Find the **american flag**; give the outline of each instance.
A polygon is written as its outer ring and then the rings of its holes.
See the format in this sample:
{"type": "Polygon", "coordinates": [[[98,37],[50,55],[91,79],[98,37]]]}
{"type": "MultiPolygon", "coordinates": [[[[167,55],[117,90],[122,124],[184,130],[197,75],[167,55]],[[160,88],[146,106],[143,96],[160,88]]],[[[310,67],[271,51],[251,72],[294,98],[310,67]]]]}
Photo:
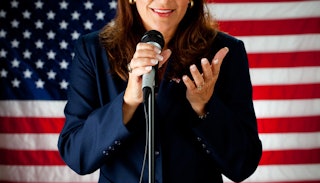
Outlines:
{"type": "MultiPolygon", "coordinates": [[[[71,182],[76,183],[87,182],[98,182],[98,171],[90,175],[80,176],[76,174],[66,166],[60,157],[57,148],[57,141],[59,133],[64,123],[63,109],[66,102],[66,93],[68,86],[68,74],[73,54],[73,43],[79,36],[99,29],[115,15],[117,2],[113,0],[88,0],[82,1],[68,0],[49,1],[39,0],[33,1],[10,0],[1,2],[0,11],[0,170],[0,182],[37,182],[56,183],[71,182]]],[[[251,77],[254,94],[254,104],[258,121],[259,134],[263,144],[263,155],[259,166],[254,174],[244,181],[250,183],[311,183],[320,182],[320,1],[282,0],[208,0],[208,9],[213,16],[218,19],[222,30],[244,41],[248,53],[251,77]]],[[[225,182],[231,181],[224,177],[225,182]]]]}

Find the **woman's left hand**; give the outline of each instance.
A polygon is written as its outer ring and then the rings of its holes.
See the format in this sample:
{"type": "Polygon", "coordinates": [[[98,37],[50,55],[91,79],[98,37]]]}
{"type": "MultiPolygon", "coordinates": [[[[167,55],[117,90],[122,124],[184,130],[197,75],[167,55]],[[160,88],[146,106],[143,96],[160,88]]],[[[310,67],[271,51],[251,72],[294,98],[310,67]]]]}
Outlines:
{"type": "Polygon", "coordinates": [[[201,64],[203,72],[204,73],[200,73],[195,64],[190,66],[190,70],[193,80],[186,75],[182,76],[183,81],[187,88],[186,97],[194,110],[198,115],[202,115],[206,113],[205,106],[211,98],[214,91],[215,84],[217,80],[220,71],[220,67],[224,58],[230,49],[226,47],[219,50],[211,61],[211,65],[208,60],[209,59],[204,58],[201,60],[201,64]]]}

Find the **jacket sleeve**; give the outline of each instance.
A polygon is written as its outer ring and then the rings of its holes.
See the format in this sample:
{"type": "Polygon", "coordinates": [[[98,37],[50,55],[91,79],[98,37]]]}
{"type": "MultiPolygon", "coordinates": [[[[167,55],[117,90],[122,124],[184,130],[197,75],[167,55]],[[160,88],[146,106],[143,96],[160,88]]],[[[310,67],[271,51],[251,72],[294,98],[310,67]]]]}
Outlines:
{"type": "Polygon", "coordinates": [[[247,55],[243,42],[237,39],[235,44],[228,44],[229,51],[222,64],[219,77],[215,87],[214,93],[206,107],[210,114],[203,120],[198,119],[193,129],[199,143],[204,147],[206,152],[213,159],[217,166],[224,175],[230,179],[236,182],[242,181],[251,175],[257,167],[262,153],[262,146],[258,136],[256,118],[253,105],[252,96],[252,87],[250,79],[247,55]]]}
{"type": "Polygon", "coordinates": [[[106,158],[113,155],[121,145],[122,140],[129,136],[130,132],[123,123],[122,115],[123,91],[117,91],[115,84],[111,82],[106,82],[101,85],[100,77],[101,73],[106,75],[105,68],[101,69],[98,62],[107,62],[105,55],[95,45],[99,46],[97,36],[92,36],[83,37],[75,44],[75,56],[73,60],[70,76],[70,81],[68,97],[68,101],[65,107],[65,115],[66,119],[65,124],[60,134],[58,142],[58,148],[61,156],[68,166],[79,174],[86,174],[91,173],[100,168],[106,158]],[[102,85],[107,85],[111,88],[102,93],[102,85]],[[108,96],[108,100],[102,97],[108,96]]]}

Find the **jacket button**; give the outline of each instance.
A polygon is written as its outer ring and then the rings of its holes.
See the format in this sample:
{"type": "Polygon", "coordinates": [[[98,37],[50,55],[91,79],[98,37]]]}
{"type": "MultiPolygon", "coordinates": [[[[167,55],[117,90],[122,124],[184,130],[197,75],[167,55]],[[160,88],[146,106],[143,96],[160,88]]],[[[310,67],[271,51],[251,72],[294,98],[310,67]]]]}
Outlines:
{"type": "Polygon", "coordinates": [[[197,137],[197,141],[201,142],[199,141],[203,140],[199,137],[197,137]]]}
{"type": "Polygon", "coordinates": [[[104,149],[103,153],[106,157],[107,156],[109,155],[108,151],[105,151],[104,149]]]}
{"type": "Polygon", "coordinates": [[[206,153],[209,154],[211,153],[210,150],[206,150],[206,153]]]}
{"type": "Polygon", "coordinates": [[[159,151],[155,151],[155,155],[157,156],[161,153],[159,151]]]}
{"type": "Polygon", "coordinates": [[[204,144],[202,144],[202,148],[206,148],[206,145],[204,144]]]}

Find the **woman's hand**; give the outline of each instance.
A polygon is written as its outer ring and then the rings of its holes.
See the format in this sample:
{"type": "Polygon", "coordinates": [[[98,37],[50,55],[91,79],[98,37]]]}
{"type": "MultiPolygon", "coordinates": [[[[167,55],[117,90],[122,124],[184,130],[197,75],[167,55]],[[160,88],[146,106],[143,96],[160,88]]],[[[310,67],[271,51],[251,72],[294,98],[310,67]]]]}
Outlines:
{"type": "Polygon", "coordinates": [[[205,106],[212,96],[214,91],[215,84],[217,80],[220,71],[220,67],[224,58],[230,49],[226,47],[219,50],[211,61],[211,65],[208,60],[209,59],[204,58],[201,60],[201,64],[203,72],[202,75],[194,64],[190,66],[190,70],[193,80],[192,80],[186,75],[182,76],[183,81],[187,88],[186,95],[187,98],[195,112],[199,115],[202,115],[206,113],[205,106]]]}
{"type": "Polygon", "coordinates": [[[159,64],[159,68],[167,61],[171,54],[171,51],[168,49],[161,52],[158,48],[151,44],[145,43],[138,43],[134,54],[131,60],[128,65],[129,75],[128,84],[124,95],[123,114],[123,119],[125,124],[130,120],[134,112],[139,104],[143,102],[142,83],[142,75],[147,73],[151,71],[153,66],[159,64]]]}

